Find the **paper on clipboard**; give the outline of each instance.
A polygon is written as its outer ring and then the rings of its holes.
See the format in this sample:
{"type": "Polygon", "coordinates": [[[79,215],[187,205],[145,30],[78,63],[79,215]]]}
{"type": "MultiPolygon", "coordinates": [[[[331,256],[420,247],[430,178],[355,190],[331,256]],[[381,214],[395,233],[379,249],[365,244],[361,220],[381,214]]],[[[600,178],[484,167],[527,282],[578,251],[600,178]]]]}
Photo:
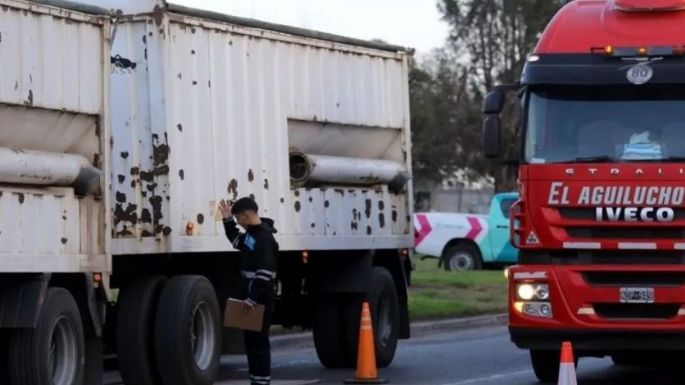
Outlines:
{"type": "Polygon", "coordinates": [[[238,329],[254,331],[261,331],[263,326],[263,318],[265,309],[264,305],[257,304],[252,311],[246,312],[244,308],[245,302],[241,300],[229,298],[226,303],[224,322],[224,326],[238,329]]]}

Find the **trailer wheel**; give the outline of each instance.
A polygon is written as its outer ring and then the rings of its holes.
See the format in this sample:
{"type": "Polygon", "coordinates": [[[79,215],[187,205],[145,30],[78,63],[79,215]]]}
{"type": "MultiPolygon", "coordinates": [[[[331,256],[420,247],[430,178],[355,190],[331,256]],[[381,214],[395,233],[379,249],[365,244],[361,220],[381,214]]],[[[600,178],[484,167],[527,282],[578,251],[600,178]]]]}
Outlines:
{"type": "Polygon", "coordinates": [[[83,385],[85,351],[84,333],[79,310],[73,296],[66,290],[62,288],[50,288],[47,292],[46,297],[39,316],[36,328],[32,329],[18,329],[14,331],[10,339],[9,350],[9,372],[10,382],[14,385],[83,385]]]}
{"type": "Polygon", "coordinates": [[[159,276],[152,276],[138,279],[125,286],[121,290],[117,305],[116,349],[121,376],[125,384],[136,385],[154,385],[161,384],[161,380],[155,359],[153,334],[154,328],[156,307],[161,293],[166,282],[166,278],[159,276]]]}
{"type": "Polygon", "coordinates": [[[346,337],[343,307],[346,301],[342,297],[331,295],[327,297],[318,299],[316,303],[313,324],[313,336],[315,348],[318,357],[321,364],[328,368],[343,368],[350,367],[354,364],[352,358],[348,351],[349,348],[346,337]]]}
{"type": "Polygon", "coordinates": [[[164,385],[212,385],[217,378],[221,348],[221,335],[220,312],[216,293],[211,283],[205,277],[186,275],[172,278],[163,290],[157,307],[155,323],[155,343],[158,367],[164,368],[160,373],[164,385]]]}
{"type": "Polygon", "coordinates": [[[444,254],[442,263],[446,271],[455,271],[478,270],[482,269],[482,262],[479,253],[473,246],[467,245],[456,245],[448,248],[444,254]]]}
{"type": "MultiPolygon", "coordinates": [[[[371,313],[375,343],[375,353],[378,368],[385,368],[391,364],[395,356],[399,335],[399,302],[394,281],[389,271],[383,267],[373,267],[369,288],[366,296],[369,303],[371,313]]],[[[352,327],[348,327],[348,343],[352,346],[348,349],[352,357],[351,361],[355,363],[357,359],[358,347],[359,325],[361,313],[361,302],[354,300],[348,308],[347,324],[352,327]]]]}
{"type": "Polygon", "coordinates": [[[557,383],[560,364],[560,350],[530,350],[530,355],[531,361],[535,375],[541,383],[557,383]]]}

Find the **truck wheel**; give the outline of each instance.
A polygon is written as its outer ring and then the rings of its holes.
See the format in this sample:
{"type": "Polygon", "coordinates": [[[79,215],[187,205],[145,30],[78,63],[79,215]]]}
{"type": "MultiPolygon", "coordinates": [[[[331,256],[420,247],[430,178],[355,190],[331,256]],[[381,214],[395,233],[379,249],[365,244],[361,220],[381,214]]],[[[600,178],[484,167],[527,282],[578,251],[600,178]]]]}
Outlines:
{"type": "Polygon", "coordinates": [[[557,383],[560,364],[560,350],[530,350],[530,355],[531,361],[535,375],[541,383],[557,383]]]}
{"type": "Polygon", "coordinates": [[[84,365],[84,332],[78,307],[72,295],[66,289],[53,287],[48,290],[38,319],[38,323],[35,329],[16,329],[10,339],[9,350],[9,372],[10,382],[14,385],[83,385],[84,365]]]}
{"type": "Polygon", "coordinates": [[[389,366],[392,362],[394,358],[397,346],[399,335],[399,301],[394,281],[391,274],[386,268],[380,267],[374,267],[372,272],[371,289],[369,290],[368,297],[372,315],[374,335],[375,339],[375,350],[377,362],[377,366],[383,368],[389,366]]]}
{"type": "Polygon", "coordinates": [[[157,362],[164,385],[212,385],[217,378],[221,348],[221,335],[220,312],[216,293],[211,283],[204,277],[191,275],[175,276],[169,280],[161,294],[156,312],[154,341],[157,354],[157,362]]]}
{"type": "Polygon", "coordinates": [[[354,362],[350,353],[346,338],[345,330],[344,313],[342,308],[345,304],[344,298],[338,297],[330,297],[318,299],[316,303],[313,324],[313,336],[315,348],[318,357],[321,364],[328,368],[341,368],[352,367],[354,362]]]}
{"type": "Polygon", "coordinates": [[[121,289],[117,305],[116,340],[117,354],[121,376],[126,385],[156,385],[161,384],[161,380],[155,359],[153,334],[155,319],[155,312],[160,295],[166,282],[166,278],[159,276],[139,278],[121,289]]]}
{"type": "Polygon", "coordinates": [[[446,271],[451,271],[481,270],[482,266],[482,262],[479,253],[473,246],[467,245],[455,245],[457,246],[452,246],[447,249],[443,258],[443,265],[446,271]]]}
{"type": "MultiPolygon", "coordinates": [[[[372,319],[375,344],[376,363],[379,368],[384,368],[390,365],[394,358],[399,337],[399,302],[393,277],[385,267],[373,267],[369,288],[366,296],[369,303],[372,319]]],[[[346,319],[348,339],[348,349],[350,353],[352,362],[356,364],[358,348],[359,327],[362,303],[358,300],[348,302],[346,319]]]]}

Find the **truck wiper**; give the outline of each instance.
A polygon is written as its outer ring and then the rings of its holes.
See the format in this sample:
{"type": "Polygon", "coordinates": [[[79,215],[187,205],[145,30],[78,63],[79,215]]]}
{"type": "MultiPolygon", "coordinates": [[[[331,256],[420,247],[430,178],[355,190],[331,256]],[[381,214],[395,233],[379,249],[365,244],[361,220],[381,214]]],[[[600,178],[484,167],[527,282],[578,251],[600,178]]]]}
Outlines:
{"type": "Polygon", "coordinates": [[[616,160],[611,157],[607,155],[600,155],[598,156],[578,157],[573,160],[569,161],[569,163],[584,163],[605,162],[613,162],[616,160]]]}

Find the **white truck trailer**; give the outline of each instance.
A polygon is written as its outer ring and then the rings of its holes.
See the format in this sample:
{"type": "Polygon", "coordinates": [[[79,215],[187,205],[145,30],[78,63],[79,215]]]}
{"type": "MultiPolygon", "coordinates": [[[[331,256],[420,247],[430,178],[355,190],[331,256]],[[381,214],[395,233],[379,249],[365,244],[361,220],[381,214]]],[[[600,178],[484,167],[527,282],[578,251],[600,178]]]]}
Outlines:
{"type": "Polygon", "coordinates": [[[325,367],[342,367],[354,365],[361,300],[370,300],[375,324],[378,365],[386,366],[393,360],[398,338],[409,338],[407,298],[413,230],[408,88],[408,49],[180,7],[160,0],[84,0],[80,2],[0,0],[0,382],[12,385],[92,385],[102,383],[102,344],[116,352],[123,380],[130,385],[210,385],[217,377],[220,353],[239,349],[239,339],[221,326],[225,299],[239,295],[239,258],[225,238],[218,209],[218,201],[253,195],[263,215],[275,219],[281,251],[278,269],[276,324],[313,329],[316,352],[325,367]]]}

